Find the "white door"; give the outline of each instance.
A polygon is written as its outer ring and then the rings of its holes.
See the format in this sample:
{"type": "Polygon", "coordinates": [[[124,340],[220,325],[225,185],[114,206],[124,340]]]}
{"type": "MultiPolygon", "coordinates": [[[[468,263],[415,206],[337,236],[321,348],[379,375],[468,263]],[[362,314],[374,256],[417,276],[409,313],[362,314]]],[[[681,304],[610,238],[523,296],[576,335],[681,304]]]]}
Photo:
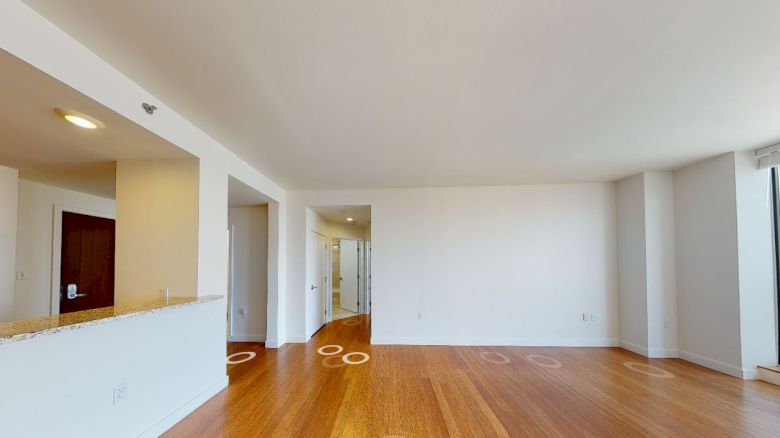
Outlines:
{"type": "Polygon", "coordinates": [[[312,232],[309,247],[309,253],[307,259],[307,292],[313,305],[308,317],[312,328],[312,333],[324,325],[326,321],[327,275],[327,238],[317,233],[312,232]]]}
{"type": "Polygon", "coordinates": [[[340,296],[341,308],[358,314],[358,300],[359,284],[358,280],[359,266],[359,262],[358,241],[342,239],[340,245],[340,296]]]}
{"type": "Polygon", "coordinates": [[[318,264],[317,274],[318,282],[317,287],[315,290],[316,294],[315,298],[318,310],[315,327],[318,329],[324,325],[327,321],[328,287],[328,254],[329,250],[328,243],[328,239],[324,236],[318,234],[316,239],[318,252],[317,258],[318,264]]]}
{"type": "Polygon", "coordinates": [[[371,312],[371,241],[369,240],[365,242],[365,259],[366,257],[364,276],[365,283],[366,285],[364,290],[366,291],[364,305],[365,313],[370,314],[371,312]]]}

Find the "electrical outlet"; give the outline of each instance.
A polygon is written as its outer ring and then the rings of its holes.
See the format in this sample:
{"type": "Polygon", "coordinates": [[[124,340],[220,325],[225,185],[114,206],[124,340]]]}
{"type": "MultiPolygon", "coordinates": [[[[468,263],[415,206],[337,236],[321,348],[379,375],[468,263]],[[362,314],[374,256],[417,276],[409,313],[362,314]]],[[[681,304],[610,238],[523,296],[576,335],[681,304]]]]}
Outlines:
{"type": "Polygon", "coordinates": [[[16,280],[25,280],[26,278],[25,272],[21,271],[17,271],[16,274],[16,280]]]}
{"type": "Polygon", "coordinates": [[[424,314],[421,312],[419,312],[418,315],[418,319],[421,320],[424,318],[424,314]]]}
{"type": "Polygon", "coordinates": [[[669,320],[665,320],[664,323],[664,328],[670,328],[671,326],[671,321],[669,320]]]}
{"type": "Polygon", "coordinates": [[[596,321],[596,317],[595,313],[591,313],[590,316],[590,320],[591,322],[595,322],[596,321]]]}
{"type": "Polygon", "coordinates": [[[128,394],[128,388],[126,382],[118,385],[113,388],[113,404],[117,404],[123,401],[127,398],[128,394]]]}

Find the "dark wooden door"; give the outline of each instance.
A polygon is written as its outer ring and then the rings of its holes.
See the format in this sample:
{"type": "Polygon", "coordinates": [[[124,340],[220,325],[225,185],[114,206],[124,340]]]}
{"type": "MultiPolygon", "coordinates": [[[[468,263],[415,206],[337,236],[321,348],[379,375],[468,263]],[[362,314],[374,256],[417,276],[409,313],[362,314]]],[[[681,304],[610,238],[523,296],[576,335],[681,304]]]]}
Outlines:
{"type": "Polygon", "coordinates": [[[60,290],[60,313],[64,313],[113,306],[114,302],[114,264],[115,242],[115,220],[67,212],[63,212],[62,223],[62,236],[60,290]],[[70,284],[71,294],[67,293],[70,284]]]}

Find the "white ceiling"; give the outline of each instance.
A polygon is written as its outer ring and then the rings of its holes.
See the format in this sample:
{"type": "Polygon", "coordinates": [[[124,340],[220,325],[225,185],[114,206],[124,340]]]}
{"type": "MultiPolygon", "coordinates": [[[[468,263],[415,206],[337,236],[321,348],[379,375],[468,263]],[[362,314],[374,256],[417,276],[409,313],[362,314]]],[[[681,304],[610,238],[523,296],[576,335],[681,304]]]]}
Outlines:
{"type": "Polygon", "coordinates": [[[355,219],[354,225],[366,225],[371,223],[371,207],[367,205],[363,206],[315,206],[311,208],[326,220],[337,223],[347,223],[346,218],[351,217],[355,219]]]}
{"type": "Polygon", "coordinates": [[[362,188],[598,181],[612,180],[644,170],[668,169],[726,151],[759,147],[780,141],[780,1],[670,0],[644,1],[606,0],[450,0],[356,1],[334,0],[231,2],[188,0],[186,8],[174,1],[26,0],[28,4],[263,172],[287,188],[362,188]]]}
{"type": "Polygon", "coordinates": [[[159,159],[187,157],[191,155],[26,63],[0,49],[0,165],[19,169],[22,178],[33,180],[110,198],[115,197],[115,161],[122,159],[159,159]],[[69,123],[54,112],[54,108],[72,109],[90,115],[105,123],[105,128],[94,130],[83,129],[69,123]]]}

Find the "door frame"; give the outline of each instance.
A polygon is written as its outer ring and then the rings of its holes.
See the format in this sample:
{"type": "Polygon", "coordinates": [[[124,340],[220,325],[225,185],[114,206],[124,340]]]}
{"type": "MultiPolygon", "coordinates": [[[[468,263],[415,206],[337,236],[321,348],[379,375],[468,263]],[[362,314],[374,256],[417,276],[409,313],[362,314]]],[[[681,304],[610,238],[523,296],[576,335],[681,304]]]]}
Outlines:
{"type": "Polygon", "coordinates": [[[59,315],[60,305],[60,287],[62,236],[62,220],[63,212],[67,212],[108,219],[116,220],[116,214],[112,213],[81,208],[55,203],[53,207],[52,244],[51,265],[51,278],[50,311],[50,316],[59,315]]]}
{"type": "MultiPolygon", "coordinates": [[[[312,258],[310,251],[313,249],[317,251],[324,251],[319,249],[319,238],[322,237],[326,245],[324,256],[324,262],[326,266],[323,272],[326,278],[324,291],[318,291],[318,293],[325,293],[330,297],[330,289],[329,285],[331,278],[331,273],[328,266],[330,259],[330,252],[329,247],[330,237],[315,230],[310,230],[307,236],[307,241],[306,250],[307,254],[306,259],[306,283],[305,292],[307,297],[312,291],[311,287],[313,284],[311,274],[312,265],[310,264],[317,262],[318,257],[312,258]]],[[[318,312],[324,311],[325,315],[322,318],[322,325],[316,327],[312,326],[312,332],[309,338],[326,324],[329,322],[330,306],[330,298],[326,297],[323,303],[322,298],[316,300],[315,319],[311,321],[313,325],[316,325],[320,317],[318,312]]],[[[308,309],[305,316],[307,329],[308,327],[310,315],[308,309]]]]}
{"type": "Polygon", "coordinates": [[[776,327],[775,327],[777,347],[777,360],[780,364],[780,174],[780,168],[775,166],[770,169],[770,193],[772,212],[773,250],[774,260],[775,282],[776,312],[775,321],[776,327]]]}
{"type": "Polygon", "coordinates": [[[228,257],[228,267],[227,290],[227,338],[228,342],[232,342],[233,332],[233,320],[232,313],[234,305],[233,301],[234,295],[233,289],[235,280],[234,263],[234,227],[232,224],[228,224],[227,233],[228,257]]]}
{"type": "Polygon", "coordinates": [[[371,240],[369,239],[363,241],[364,252],[363,257],[364,261],[362,274],[363,276],[364,289],[361,313],[364,314],[371,314],[371,240]]]}
{"type": "MultiPolygon", "coordinates": [[[[361,308],[362,304],[361,297],[363,290],[362,284],[363,278],[362,272],[363,268],[363,263],[362,259],[363,253],[363,244],[364,240],[353,238],[346,238],[338,237],[340,247],[343,241],[352,241],[356,242],[357,252],[357,274],[358,278],[356,284],[357,289],[356,293],[357,303],[357,310],[356,314],[361,314],[361,308]]],[[[343,298],[343,293],[341,293],[340,298],[343,298]]],[[[332,272],[332,262],[330,268],[332,272]]],[[[332,299],[332,292],[331,294],[331,301],[332,299]]],[[[341,275],[341,270],[339,274],[341,275]]],[[[340,253],[341,255],[341,248],[340,253]]]]}

